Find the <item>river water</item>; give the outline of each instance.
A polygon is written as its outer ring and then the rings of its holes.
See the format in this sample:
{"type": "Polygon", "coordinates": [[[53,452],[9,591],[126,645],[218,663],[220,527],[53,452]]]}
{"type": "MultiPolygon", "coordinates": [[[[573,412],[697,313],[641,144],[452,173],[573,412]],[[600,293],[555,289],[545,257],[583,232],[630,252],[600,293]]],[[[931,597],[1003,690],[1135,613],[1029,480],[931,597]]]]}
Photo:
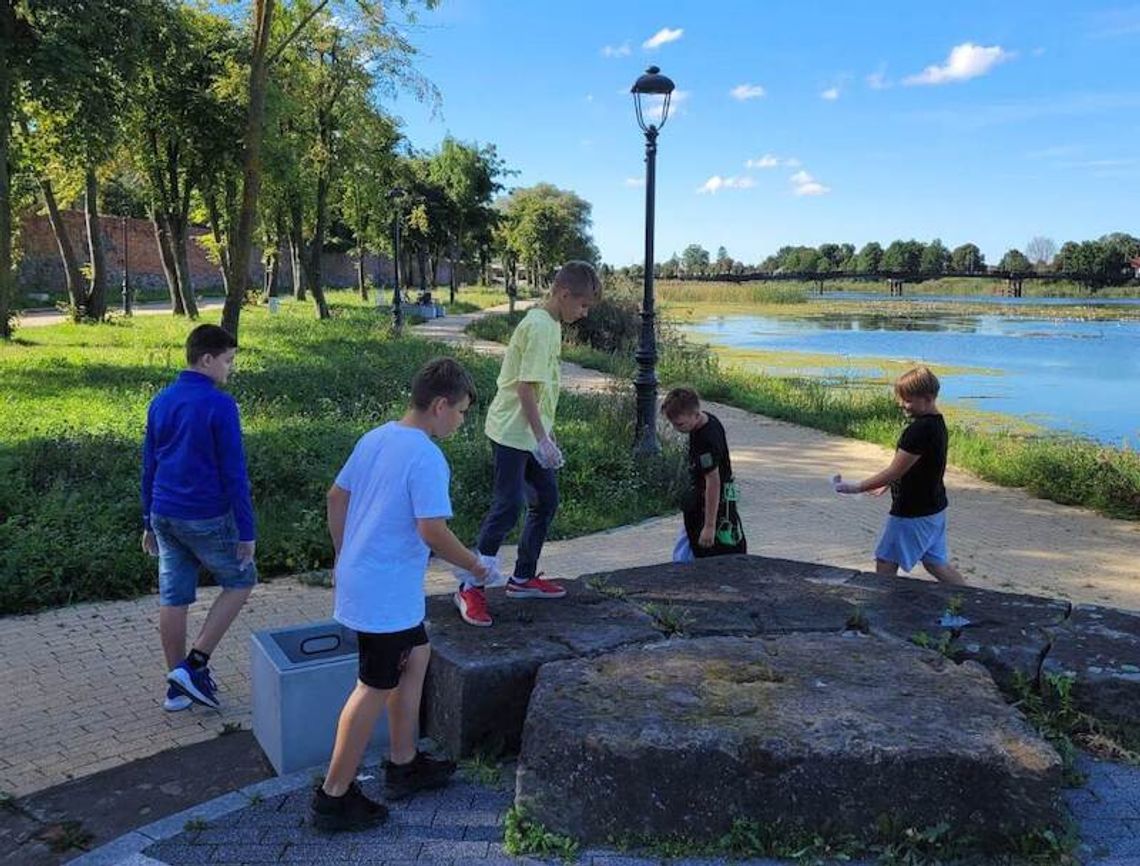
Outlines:
{"type": "MultiPolygon", "coordinates": [[[[951,371],[941,375],[943,400],[1015,416],[1058,431],[1078,434],[1116,445],[1140,443],[1140,319],[1085,320],[1012,315],[1002,312],[1012,299],[992,301],[992,311],[976,312],[977,296],[960,300],[973,302],[971,312],[925,312],[919,308],[904,317],[867,313],[865,302],[848,314],[833,302],[828,313],[795,315],[765,316],[734,314],[710,316],[688,325],[685,330],[701,340],[735,349],[809,353],[834,357],[834,364],[814,360],[804,371],[825,376],[842,375],[847,368],[845,359],[878,359],[949,366],[951,371]]],[[[870,300],[868,295],[824,295],[828,301],[870,300]]],[[[1052,306],[1081,304],[1064,299],[1047,299],[1052,306]]],[[[1112,305],[1134,305],[1138,301],[1128,298],[1112,305]]],[[[1021,300],[1024,304],[1042,304],[1043,298],[1021,300]]]]}

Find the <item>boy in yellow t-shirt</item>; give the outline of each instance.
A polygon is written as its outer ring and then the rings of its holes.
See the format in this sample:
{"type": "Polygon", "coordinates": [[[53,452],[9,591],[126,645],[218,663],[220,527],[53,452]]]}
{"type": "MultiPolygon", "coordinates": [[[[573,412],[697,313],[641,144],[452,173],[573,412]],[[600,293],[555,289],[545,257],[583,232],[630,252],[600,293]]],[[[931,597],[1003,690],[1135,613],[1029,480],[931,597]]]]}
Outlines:
{"type": "MultiPolygon", "coordinates": [[[[572,260],[558,271],[551,292],[543,304],[531,309],[513,332],[498,377],[496,394],[488,410],[485,431],[492,443],[494,459],[494,484],[492,504],[481,525],[476,550],[483,564],[496,563],[502,542],[515,525],[524,503],[528,505],[515,567],[505,591],[510,598],[562,598],[566,593],[562,587],[537,575],[537,562],[560,499],[555,471],[563,464],[562,454],[552,435],[560,384],[561,326],[582,319],[601,292],[601,283],[591,264],[572,260]]],[[[463,620],[473,626],[492,626],[483,589],[469,573],[462,572],[454,600],[463,620]]]]}

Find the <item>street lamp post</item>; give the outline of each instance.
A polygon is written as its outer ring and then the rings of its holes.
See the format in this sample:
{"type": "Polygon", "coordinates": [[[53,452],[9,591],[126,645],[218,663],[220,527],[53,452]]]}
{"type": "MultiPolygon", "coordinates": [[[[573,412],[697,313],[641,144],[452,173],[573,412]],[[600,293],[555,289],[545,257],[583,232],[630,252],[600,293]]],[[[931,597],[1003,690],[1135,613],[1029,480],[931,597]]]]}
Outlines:
{"type": "Polygon", "coordinates": [[[402,334],[403,320],[401,282],[400,264],[401,260],[401,237],[402,203],[407,191],[401,188],[394,188],[389,191],[388,196],[396,204],[396,211],[394,219],[394,275],[393,302],[393,325],[396,335],[402,334]]]}
{"type": "Polygon", "coordinates": [[[639,370],[634,379],[637,407],[635,450],[642,454],[657,454],[660,449],[656,432],[656,412],[657,380],[655,366],[657,358],[654,301],[654,231],[655,209],[655,171],[658,131],[666,124],[674,83],[655,66],[651,66],[634,84],[632,88],[638,123],[646,138],[646,195],[644,291],[641,315],[642,323],[639,345],[635,355],[639,370]]]}
{"type": "Polygon", "coordinates": [[[128,233],[128,216],[124,215],[122,219],[123,265],[123,274],[121,290],[122,300],[122,311],[125,316],[131,316],[133,312],[133,307],[129,277],[129,256],[128,233]]]}

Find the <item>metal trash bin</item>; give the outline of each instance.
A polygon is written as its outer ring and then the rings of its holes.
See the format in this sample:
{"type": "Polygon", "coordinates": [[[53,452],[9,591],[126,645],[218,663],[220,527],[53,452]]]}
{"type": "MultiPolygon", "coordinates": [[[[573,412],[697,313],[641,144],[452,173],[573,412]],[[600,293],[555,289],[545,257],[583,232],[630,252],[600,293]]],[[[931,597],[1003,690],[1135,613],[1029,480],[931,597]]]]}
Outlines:
{"type": "MultiPolygon", "coordinates": [[[[347,697],[356,684],[358,668],[356,633],[333,620],[258,631],[251,636],[251,689],[253,734],[278,775],[327,764],[332,751],[339,714],[347,697]]],[[[386,711],[377,724],[369,745],[368,757],[374,759],[389,744],[386,711]]]]}

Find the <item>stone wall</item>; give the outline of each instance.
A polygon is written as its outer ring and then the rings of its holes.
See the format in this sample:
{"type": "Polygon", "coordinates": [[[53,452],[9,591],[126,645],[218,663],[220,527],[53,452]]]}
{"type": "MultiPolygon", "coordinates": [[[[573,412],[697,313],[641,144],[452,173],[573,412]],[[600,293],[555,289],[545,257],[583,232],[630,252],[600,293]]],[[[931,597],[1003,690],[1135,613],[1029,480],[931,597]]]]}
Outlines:
{"type": "MultiPolygon", "coordinates": [[[[122,282],[125,249],[131,285],[137,290],[147,288],[166,291],[166,281],[152,221],[108,215],[99,218],[105,246],[109,285],[116,286],[122,282]]],[[[61,295],[66,291],[64,272],[54,232],[46,215],[29,215],[22,220],[20,243],[22,255],[17,274],[17,285],[22,292],[61,295]]],[[[222,279],[219,267],[210,260],[200,239],[210,235],[206,227],[192,227],[188,254],[192,283],[197,291],[221,288],[222,279]]],[[[357,256],[346,253],[324,253],[323,258],[323,281],[327,286],[350,287],[357,285],[357,256]]],[[[81,268],[89,261],[84,215],[81,211],[70,210],[60,212],[81,268]]],[[[387,257],[365,254],[365,274],[367,279],[389,285],[393,278],[392,262],[387,257]]],[[[261,250],[255,247],[250,270],[251,281],[259,286],[264,276],[261,250]]],[[[291,269],[288,255],[282,255],[281,278],[284,293],[291,288],[291,269]]],[[[447,262],[440,262],[436,281],[445,286],[450,278],[447,262]]],[[[418,283],[414,275],[406,282],[414,288],[418,283]]]]}

